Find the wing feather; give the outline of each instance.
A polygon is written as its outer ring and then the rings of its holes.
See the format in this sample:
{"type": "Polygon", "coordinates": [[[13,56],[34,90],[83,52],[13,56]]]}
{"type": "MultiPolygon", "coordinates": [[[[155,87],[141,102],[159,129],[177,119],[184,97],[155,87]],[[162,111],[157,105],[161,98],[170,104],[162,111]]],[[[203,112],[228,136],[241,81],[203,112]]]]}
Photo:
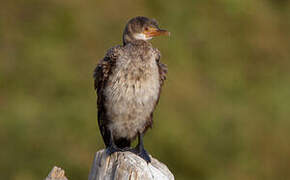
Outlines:
{"type": "Polygon", "coordinates": [[[115,66],[116,60],[118,59],[120,48],[120,46],[116,46],[108,50],[106,55],[105,56],[98,64],[94,71],[94,76],[93,74],[94,80],[94,86],[97,93],[97,97],[98,117],[98,122],[99,128],[105,144],[107,148],[108,147],[110,143],[110,133],[107,127],[108,122],[109,120],[106,115],[106,109],[104,104],[106,100],[104,94],[104,90],[107,82],[115,66]]]}
{"type": "Polygon", "coordinates": [[[154,108],[153,108],[149,118],[145,126],[145,130],[143,131],[145,131],[150,127],[151,129],[153,122],[153,113],[159,101],[162,88],[165,80],[166,80],[166,76],[168,71],[167,65],[164,64],[160,62],[161,55],[158,49],[155,50],[158,56],[157,57],[156,62],[158,67],[159,75],[159,82],[160,84],[158,93],[158,97],[154,105],[154,108]]]}
{"type": "Polygon", "coordinates": [[[161,55],[159,51],[160,50],[157,50],[158,58],[157,57],[156,62],[158,67],[159,75],[159,81],[160,85],[158,95],[158,100],[156,101],[155,108],[157,104],[158,104],[160,96],[161,91],[165,80],[166,80],[166,76],[168,71],[167,65],[163,64],[160,60],[161,59],[161,55]]]}

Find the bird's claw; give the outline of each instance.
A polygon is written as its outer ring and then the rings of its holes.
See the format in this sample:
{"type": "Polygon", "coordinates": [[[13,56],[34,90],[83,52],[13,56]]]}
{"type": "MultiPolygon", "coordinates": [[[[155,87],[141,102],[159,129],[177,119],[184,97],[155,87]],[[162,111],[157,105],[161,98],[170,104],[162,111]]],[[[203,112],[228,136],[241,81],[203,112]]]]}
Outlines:
{"type": "Polygon", "coordinates": [[[148,163],[151,163],[151,159],[149,155],[145,149],[143,147],[140,151],[138,148],[134,148],[129,151],[137,155],[143,159],[148,163]]]}
{"type": "Polygon", "coordinates": [[[131,148],[130,147],[120,148],[116,147],[118,146],[111,146],[106,149],[106,150],[109,155],[110,155],[116,152],[120,152],[131,151],[131,148]]]}
{"type": "Polygon", "coordinates": [[[148,163],[151,163],[151,159],[149,155],[145,149],[142,150],[142,151],[137,154],[138,155],[142,158],[148,163]]]}

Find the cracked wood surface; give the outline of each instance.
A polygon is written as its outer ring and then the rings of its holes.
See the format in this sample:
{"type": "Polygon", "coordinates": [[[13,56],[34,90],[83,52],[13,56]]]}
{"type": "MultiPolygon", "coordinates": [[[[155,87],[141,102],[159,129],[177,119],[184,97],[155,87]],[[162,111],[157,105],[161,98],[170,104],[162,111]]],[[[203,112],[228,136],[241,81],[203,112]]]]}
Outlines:
{"type": "MultiPolygon", "coordinates": [[[[88,180],[174,180],[174,177],[167,167],[167,166],[160,162],[156,159],[151,156],[151,163],[148,163],[144,160],[138,156],[130,152],[119,152],[113,153],[110,157],[104,149],[99,151],[95,154],[91,169],[88,180]]],[[[65,175],[65,171],[60,168],[55,166],[44,180],[68,180],[65,175]]]]}
{"type": "Polygon", "coordinates": [[[99,151],[95,155],[89,176],[89,180],[148,180],[174,180],[174,177],[167,167],[167,166],[160,162],[155,158],[151,157],[151,163],[147,164],[148,163],[138,156],[130,152],[117,152],[109,156],[104,149],[99,151]]]}

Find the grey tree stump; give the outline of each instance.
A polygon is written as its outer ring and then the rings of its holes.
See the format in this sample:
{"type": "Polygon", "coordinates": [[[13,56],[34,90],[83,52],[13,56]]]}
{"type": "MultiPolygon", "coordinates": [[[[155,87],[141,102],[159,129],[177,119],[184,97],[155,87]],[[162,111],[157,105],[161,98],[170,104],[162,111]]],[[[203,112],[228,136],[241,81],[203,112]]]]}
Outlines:
{"type": "MultiPolygon", "coordinates": [[[[151,156],[151,163],[148,163],[144,160],[138,156],[130,152],[117,152],[109,156],[104,149],[96,152],[91,169],[88,180],[174,180],[174,177],[167,167],[167,166],[160,162],[156,159],[151,156]]],[[[64,170],[55,166],[44,180],[68,180],[65,175],[64,170]]]]}
{"type": "Polygon", "coordinates": [[[104,149],[99,151],[95,155],[89,176],[88,180],[174,180],[174,177],[167,167],[167,166],[160,162],[155,158],[151,157],[151,163],[148,163],[138,156],[130,152],[117,152],[109,156],[104,149]]]}

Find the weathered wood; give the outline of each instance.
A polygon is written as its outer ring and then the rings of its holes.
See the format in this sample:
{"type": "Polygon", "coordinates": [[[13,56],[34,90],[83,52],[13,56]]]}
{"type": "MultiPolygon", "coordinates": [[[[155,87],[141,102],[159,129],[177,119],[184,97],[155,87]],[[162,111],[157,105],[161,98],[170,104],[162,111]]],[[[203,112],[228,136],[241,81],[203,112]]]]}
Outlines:
{"type": "Polygon", "coordinates": [[[167,167],[167,166],[155,159],[155,158],[151,157],[151,163],[148,163],[138,156],[130,152],[119,152],[115,153],[110,156],[107,154],[105,150],[99,150],[95,155],[89,176],[89,180],[148,180],[174,180],[174,177],[167,167]]]}
{"type": "Polygon", "coordinates": [[[63,169],[62,171],[62,169],[55,166],[54,166],[50,173],[49,174],[45,179],[46,180],[69,180],[65,177],[65,173],[63,169]]]}
{"type": "MultiPolygon", "coordinates": [[[[91,180],[174,180],[174,177],[167,167],[167,166],[157,160],[151,156],[151,163],[148,163],[144,160],[138,156],[130,152],[117,152],[111,155],[111,156],[107,154],[104,149],[96,152],[88,179],[91,180]]],[[[44,180],[68,180],[65,175],[64,170],[55,166],[44,180]]]]}

